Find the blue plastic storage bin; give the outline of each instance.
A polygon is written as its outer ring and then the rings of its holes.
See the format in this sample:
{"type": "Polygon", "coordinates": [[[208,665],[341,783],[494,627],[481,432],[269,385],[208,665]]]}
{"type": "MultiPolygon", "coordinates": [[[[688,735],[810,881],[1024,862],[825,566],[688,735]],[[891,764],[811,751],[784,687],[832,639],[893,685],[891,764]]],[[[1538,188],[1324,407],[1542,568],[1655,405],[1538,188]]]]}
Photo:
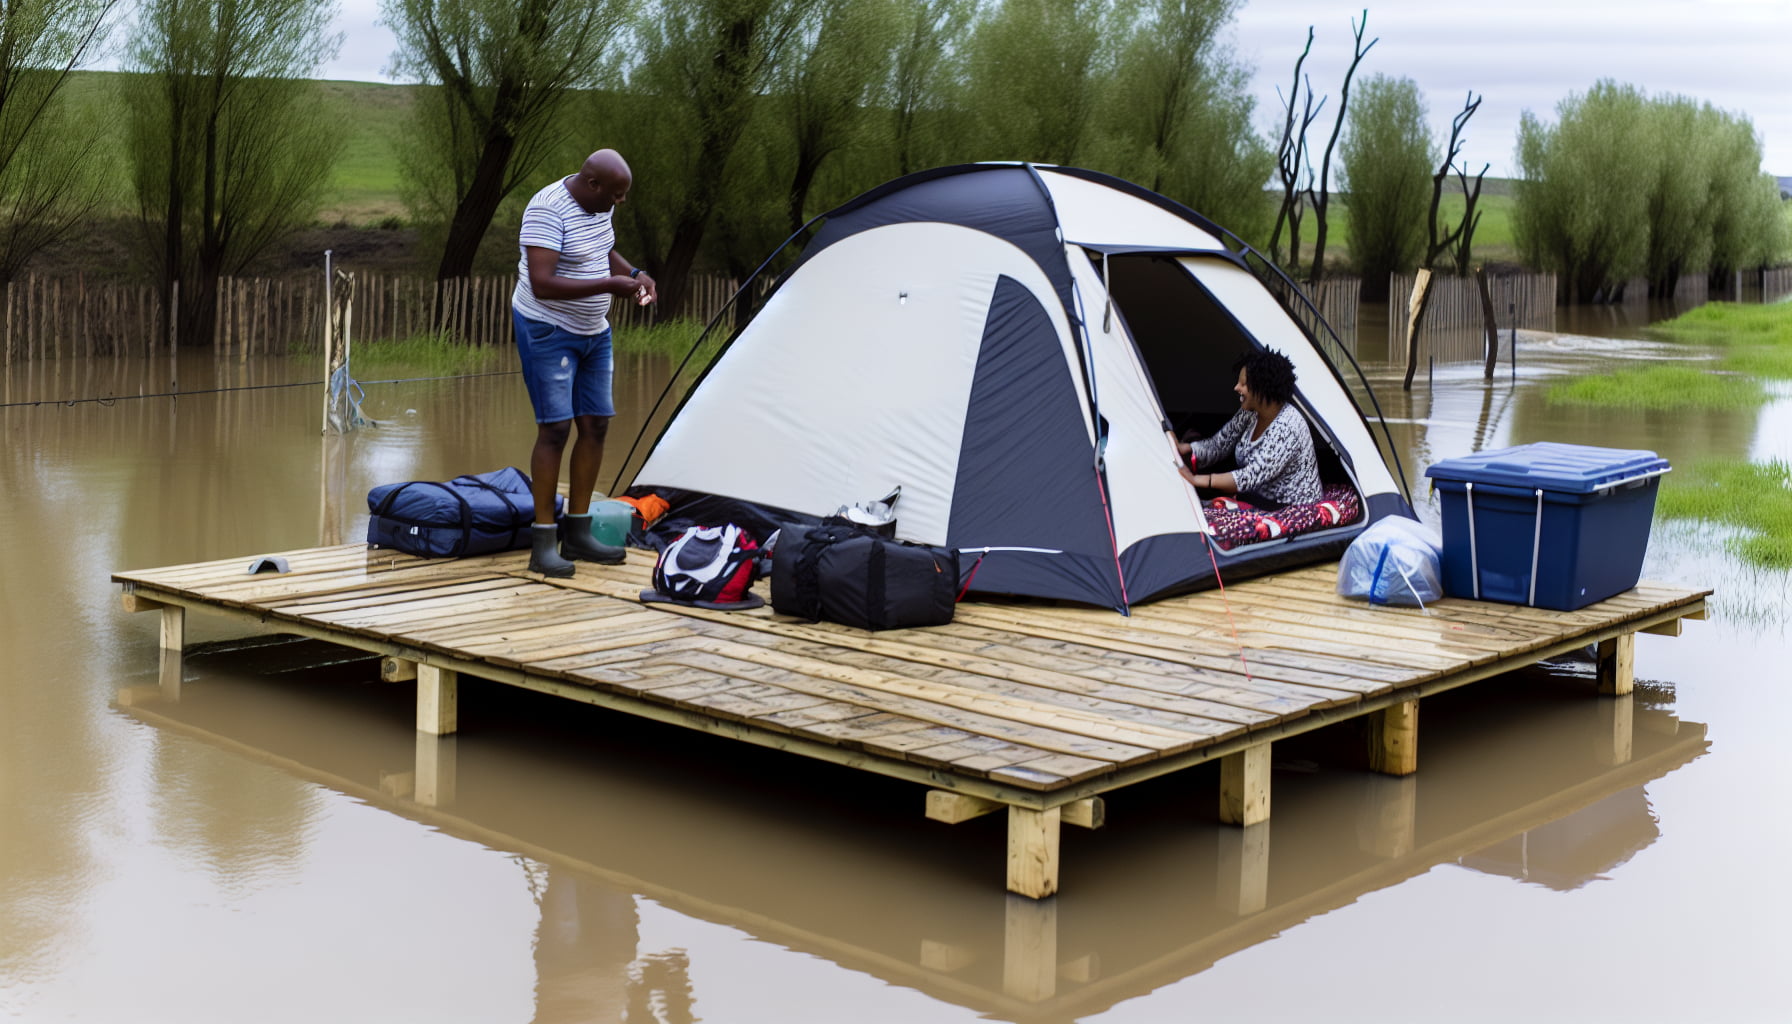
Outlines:
{"type": "Polygon", "coordinates": [[[1442,496],[1443,582],[1446,594],[1570,611],[1615,595],[1636,586],[1647,545],[1659,478],[1671,467],[1653,452],[1541,442],[1441,461],[1425,471],[1442,496]]]}

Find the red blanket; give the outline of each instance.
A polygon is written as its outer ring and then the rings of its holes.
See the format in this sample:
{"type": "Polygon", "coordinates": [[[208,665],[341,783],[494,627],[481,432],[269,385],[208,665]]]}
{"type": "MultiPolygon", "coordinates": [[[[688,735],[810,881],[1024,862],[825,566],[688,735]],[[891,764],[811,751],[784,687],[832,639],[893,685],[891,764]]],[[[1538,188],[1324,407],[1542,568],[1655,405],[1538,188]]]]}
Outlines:
{"type": "Polygon", "coordinates": [[[1205,504],[1203,510],[1219,546],[1224,549],[1301,534],[1321,529],[1354,523],[1361,517],[1360,498],[1349,484],[1329,484],[1322,489],[1322,499],[1317,503],[1286,506],[1273,512],[1267,512],[1231,497],[1214,498],[1205,504]]]}

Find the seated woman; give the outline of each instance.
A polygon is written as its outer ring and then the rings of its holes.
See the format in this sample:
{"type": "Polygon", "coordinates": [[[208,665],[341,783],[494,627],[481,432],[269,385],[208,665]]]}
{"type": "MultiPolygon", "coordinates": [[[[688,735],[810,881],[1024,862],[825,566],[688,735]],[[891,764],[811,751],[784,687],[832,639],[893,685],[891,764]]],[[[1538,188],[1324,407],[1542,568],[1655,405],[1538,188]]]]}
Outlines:
{"type": "Polygon", "coordinates": [[[1240,398],[1240,409],[1213,437],[1188,443],[1176,442],[1179,472],[1196,489],[1234,495],[1267,512],[1291,505],[1319,502],[1322,493],[1310,428],[1293,402],[1295,375],[1292,362],[1276,350],[1256,350],[1237,363],[1238,378],[1233,390],[1240,398]],[[1231,455],[1238,468],[1228,473],[1200,472],[1201,466],[1214,464],[1231,455]]]}

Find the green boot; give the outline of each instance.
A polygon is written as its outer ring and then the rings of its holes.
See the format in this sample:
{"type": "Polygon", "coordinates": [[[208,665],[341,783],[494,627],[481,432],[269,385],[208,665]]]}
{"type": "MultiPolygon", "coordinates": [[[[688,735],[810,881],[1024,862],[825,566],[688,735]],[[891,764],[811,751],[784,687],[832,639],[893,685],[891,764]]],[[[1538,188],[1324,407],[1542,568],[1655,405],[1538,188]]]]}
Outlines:
{"type": "Polygon", "coordinates": [[[620,546],[605,544],[596,540],[592,533],[592,516],[588,513],[581,515],[566,514],[562,519],[560,533],[561,552],[566,558],[612,565],[621,564],[625,559],[625,549],[620,546]]]}
{"type": "Polygon", "coordinates": [[[532,524],[532,550],[528,571],[555,578],[568,578],[574,575],[575,568],[574,563],[562,557],[557,550],[558,530],[554,524],[532,524]]]}

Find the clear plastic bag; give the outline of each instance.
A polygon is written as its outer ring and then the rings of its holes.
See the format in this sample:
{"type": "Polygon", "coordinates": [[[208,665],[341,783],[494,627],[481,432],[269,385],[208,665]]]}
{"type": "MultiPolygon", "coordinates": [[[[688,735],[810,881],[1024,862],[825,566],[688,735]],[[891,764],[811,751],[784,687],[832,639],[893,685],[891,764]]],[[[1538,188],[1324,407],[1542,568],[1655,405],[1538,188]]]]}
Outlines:
{"type": "Polygon", "coordinates": [[[1365,599],[1374,604],[1415,605],[1421,607],[1443,596],[1441,577],[1442,541],[1436,532],[1415,520],[1399,516],[1391,516],[1374,523],[1353,541],[1341,559],[1337,588],[1339,594],[1348,598],[1365,599]]]}

